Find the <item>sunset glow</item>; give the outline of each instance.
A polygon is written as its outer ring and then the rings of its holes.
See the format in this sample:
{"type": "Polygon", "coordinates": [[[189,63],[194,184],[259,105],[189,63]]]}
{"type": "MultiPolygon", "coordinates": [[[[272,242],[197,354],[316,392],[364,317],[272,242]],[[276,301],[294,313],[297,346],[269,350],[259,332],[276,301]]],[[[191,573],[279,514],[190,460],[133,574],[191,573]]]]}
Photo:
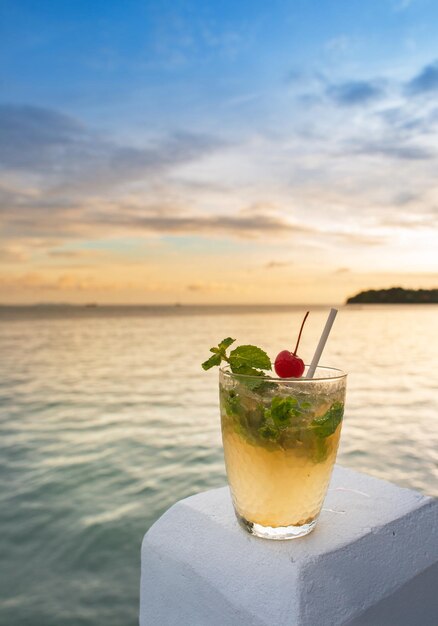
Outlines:
{"type": "Polygon", "coordinates": [[[318,3],[318,12],[307,3],[213,2],[156,4],[147,2],[40,3],[4,1],[0,10],[4,34],[1,39],[3,92],[0,104],[0,303],[68,302],[77,303],[339,303],[360,289],[391,287],[431,288],[438,285],[437,227],[438,223],[438,62],[436,52],[437,4],[430,2],[318,3]]]}

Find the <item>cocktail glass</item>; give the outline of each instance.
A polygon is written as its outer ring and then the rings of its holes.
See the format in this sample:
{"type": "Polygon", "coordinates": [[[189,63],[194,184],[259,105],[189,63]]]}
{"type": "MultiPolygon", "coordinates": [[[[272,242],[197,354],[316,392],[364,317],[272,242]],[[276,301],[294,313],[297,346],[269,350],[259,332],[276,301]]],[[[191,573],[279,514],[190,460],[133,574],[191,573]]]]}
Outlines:
{"type": "Polygon", "coordinates": [[[220,372],[220,398],[222,433],[226,469],[236,515],[241,525],[251,534],[270,539],[290,539],[306,535],[315,527],[326,493],[336,458],[343,417],[347,375],[340,370],[318,366],[312,379],[306,379],[307,366],[302,379],[291,379],[238,375],[224,368],[220,372]]]}

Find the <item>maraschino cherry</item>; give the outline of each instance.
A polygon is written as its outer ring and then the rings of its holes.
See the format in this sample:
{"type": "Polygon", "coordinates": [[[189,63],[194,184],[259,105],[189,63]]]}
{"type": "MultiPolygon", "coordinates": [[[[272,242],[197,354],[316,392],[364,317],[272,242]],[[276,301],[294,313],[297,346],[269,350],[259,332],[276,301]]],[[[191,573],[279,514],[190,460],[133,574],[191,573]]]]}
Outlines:
{"type": "Polygon", "coordinates": [[[295,349],[293,353],[287,350],[281,351],[276,357],[274,365],[275,371],[280,378],[290,378],[292,377],[297,378],[301,377],[304,371],[305,367],[303,360],[296,355],[305,322],[310,312],[307,312],[303,320],[295,349]]]}

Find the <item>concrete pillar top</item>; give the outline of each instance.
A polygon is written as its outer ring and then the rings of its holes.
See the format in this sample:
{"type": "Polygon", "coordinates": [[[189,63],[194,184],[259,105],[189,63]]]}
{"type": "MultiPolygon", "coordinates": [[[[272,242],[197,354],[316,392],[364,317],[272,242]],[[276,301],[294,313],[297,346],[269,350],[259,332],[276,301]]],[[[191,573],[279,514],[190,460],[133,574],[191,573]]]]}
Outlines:
{"type": "Polygon", "coordinates": [[[337,466],[316,529],[306,537],[288,541],[270,541],[251,536],[240,527],[235,519],[228,488],[215,489],[190,497],[175,504],[150,528],[143,541],[140,622],[142,626],[283,626],[298,624],[304,626],[346,624],[438,562],[438,501],[407,489],[337,466]]]}

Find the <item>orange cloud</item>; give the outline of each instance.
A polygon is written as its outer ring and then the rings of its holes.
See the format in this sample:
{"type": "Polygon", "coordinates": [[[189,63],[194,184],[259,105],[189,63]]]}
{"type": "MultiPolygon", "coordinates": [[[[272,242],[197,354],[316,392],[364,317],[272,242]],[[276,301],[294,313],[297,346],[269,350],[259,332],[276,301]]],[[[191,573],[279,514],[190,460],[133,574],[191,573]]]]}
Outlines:
{"type": "Polygon", "coordinates": [[[196,292],[203,293],[223,291],[234,292],[241,292],[245,290],[240,284],[238,285],[229,283],[213,282],[194,282],[196,283],[191,283],[186,286],[186,290],[192,292],[196,292]]]}
{"type": "Polygon", "coordinates": [[[63,274],[52,278],[37,272],[31,272],[19,275],[12,275],[4,274],[0,275],[0,288],[4,288],[12,290],[32,290],[65,291],[113,291],[122,288],[122,284],[114,281],[105,282],[90,276],[83,277],[72,274],[63,274]]]}

